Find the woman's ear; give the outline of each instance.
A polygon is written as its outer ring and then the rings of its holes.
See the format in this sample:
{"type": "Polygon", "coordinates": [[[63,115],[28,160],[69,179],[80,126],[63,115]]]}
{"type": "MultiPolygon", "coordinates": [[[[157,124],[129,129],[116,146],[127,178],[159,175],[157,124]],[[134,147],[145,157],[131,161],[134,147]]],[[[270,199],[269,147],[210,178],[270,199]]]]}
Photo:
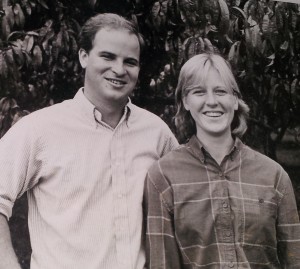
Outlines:
{"type": "Polygon", "coordinates": [[[188,103],[187,96],[183,96],[185,97],[182,97],[182,102],[185,109],[185,110],[189,111],[190,110],[189,107],[188,103]]]}
{"type": "Polygon", "coordinates": [[[81,66],[83,69],[86,68],[88,60],[89,55],[88,54],[85,50],[81,48],[78,53],[79,57],[79,61],[81,65],[81,66]]]}
{"type": "Polygon", "coordinates": [[[234,106],[234,110],[238,110],[238,106],[239,106],[238,102],[238,98],[235,94],[234,96],[235,100],[234,106]]]}

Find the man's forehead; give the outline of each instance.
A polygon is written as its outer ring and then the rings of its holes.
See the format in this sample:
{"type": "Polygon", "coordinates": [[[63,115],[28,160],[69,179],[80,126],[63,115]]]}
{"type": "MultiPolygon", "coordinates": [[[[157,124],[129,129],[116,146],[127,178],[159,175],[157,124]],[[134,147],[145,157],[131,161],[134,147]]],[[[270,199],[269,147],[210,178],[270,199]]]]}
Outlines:
{"type": "Polygon", "coordinates": [[[110,35],[116,39],[117,39],[118,35],[118,33],[123,35],[126,34],[130,37],[135,37],[138,45],[140,49],[140,45],[138,37],[135,33],[131,32],[127,29],[123,28],[106,27],[99,29],[96,33],[93,41],[94,43],[96,39],[100,38],[106,38],[108,34],[109,35],[110,35]],[[104,37],[103,36],[104,34],[104,37]]]}

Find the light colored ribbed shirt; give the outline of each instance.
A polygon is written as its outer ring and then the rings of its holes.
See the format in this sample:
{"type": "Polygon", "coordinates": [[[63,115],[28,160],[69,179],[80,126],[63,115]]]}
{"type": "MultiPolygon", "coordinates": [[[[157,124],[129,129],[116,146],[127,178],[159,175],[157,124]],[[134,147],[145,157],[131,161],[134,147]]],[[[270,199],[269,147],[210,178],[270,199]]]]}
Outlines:
{"type": "Polygon", "coordinates": [[[32,248],[31,269],[140,269],[144,267],[145,258],[142,242],[142,199],[145,175],[150,165],[166,153],[177,146],[177,141],[167,126],[160,118],[149,112],[134,105],[130,101],[126,107],[123,117],[117,127],[113,129],[101,121],[101,115],[85,97],[81,88],[73,99],[35,112],[25,117],[15,124],[0,141],[0,213],[10,218],[14,201],[27,191],[29,207],[29,228],[32,248]]]}

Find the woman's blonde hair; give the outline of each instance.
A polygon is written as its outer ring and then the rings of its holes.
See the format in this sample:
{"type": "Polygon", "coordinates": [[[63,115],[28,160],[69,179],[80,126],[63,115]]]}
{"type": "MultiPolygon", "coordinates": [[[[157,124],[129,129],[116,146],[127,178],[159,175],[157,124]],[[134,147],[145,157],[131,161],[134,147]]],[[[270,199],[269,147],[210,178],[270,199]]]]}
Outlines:
{"type": "Polygon", "coordinates": [[[189,90],[195,86],[195,81],[199,85],[203,84],[207,77],[207,76],[211,69],[217,70],[223,82],[228,89],[232,89],[233,93],[237,96],[238,102],[238,109],[235,111],[233,120],[231,124],[231,131],[234,136],[241,137],[246,132],[247,128],[246,120],[248,116],[249,108],[247,104],[242,99],[240,91],[233,74],[229,63],[220,55],[212,53],[204,53],[194,56],[185,63],[181,69],[179,76],[175,97],[177,108],[177,112],[175,116],[175,124],[177,128],[177,135],[180,142],[186,142],[192,135],[196,134],[196,124],[189,111],[186,110],[183,104],[183,98],[188,94],[189,90]]]}

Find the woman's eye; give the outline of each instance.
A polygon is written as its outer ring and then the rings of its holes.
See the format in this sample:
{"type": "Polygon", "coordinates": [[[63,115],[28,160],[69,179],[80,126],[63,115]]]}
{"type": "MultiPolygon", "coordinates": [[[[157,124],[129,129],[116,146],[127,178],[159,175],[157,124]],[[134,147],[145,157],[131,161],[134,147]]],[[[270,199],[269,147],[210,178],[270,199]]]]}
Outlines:
{"type": "Polygon", "coordinates": [[[192,94],[197,95],[201,95],[199,96],[205,95],[206,91],[204,90],[196,90],[192,92],[194,93],[192,94]]]}
{"type": "Polygon", "coordinates": [[[227,94],[228,92],[224,89],[217,89],[216,91],[215,89],[215,94],[222,96],[227,94]]]}

